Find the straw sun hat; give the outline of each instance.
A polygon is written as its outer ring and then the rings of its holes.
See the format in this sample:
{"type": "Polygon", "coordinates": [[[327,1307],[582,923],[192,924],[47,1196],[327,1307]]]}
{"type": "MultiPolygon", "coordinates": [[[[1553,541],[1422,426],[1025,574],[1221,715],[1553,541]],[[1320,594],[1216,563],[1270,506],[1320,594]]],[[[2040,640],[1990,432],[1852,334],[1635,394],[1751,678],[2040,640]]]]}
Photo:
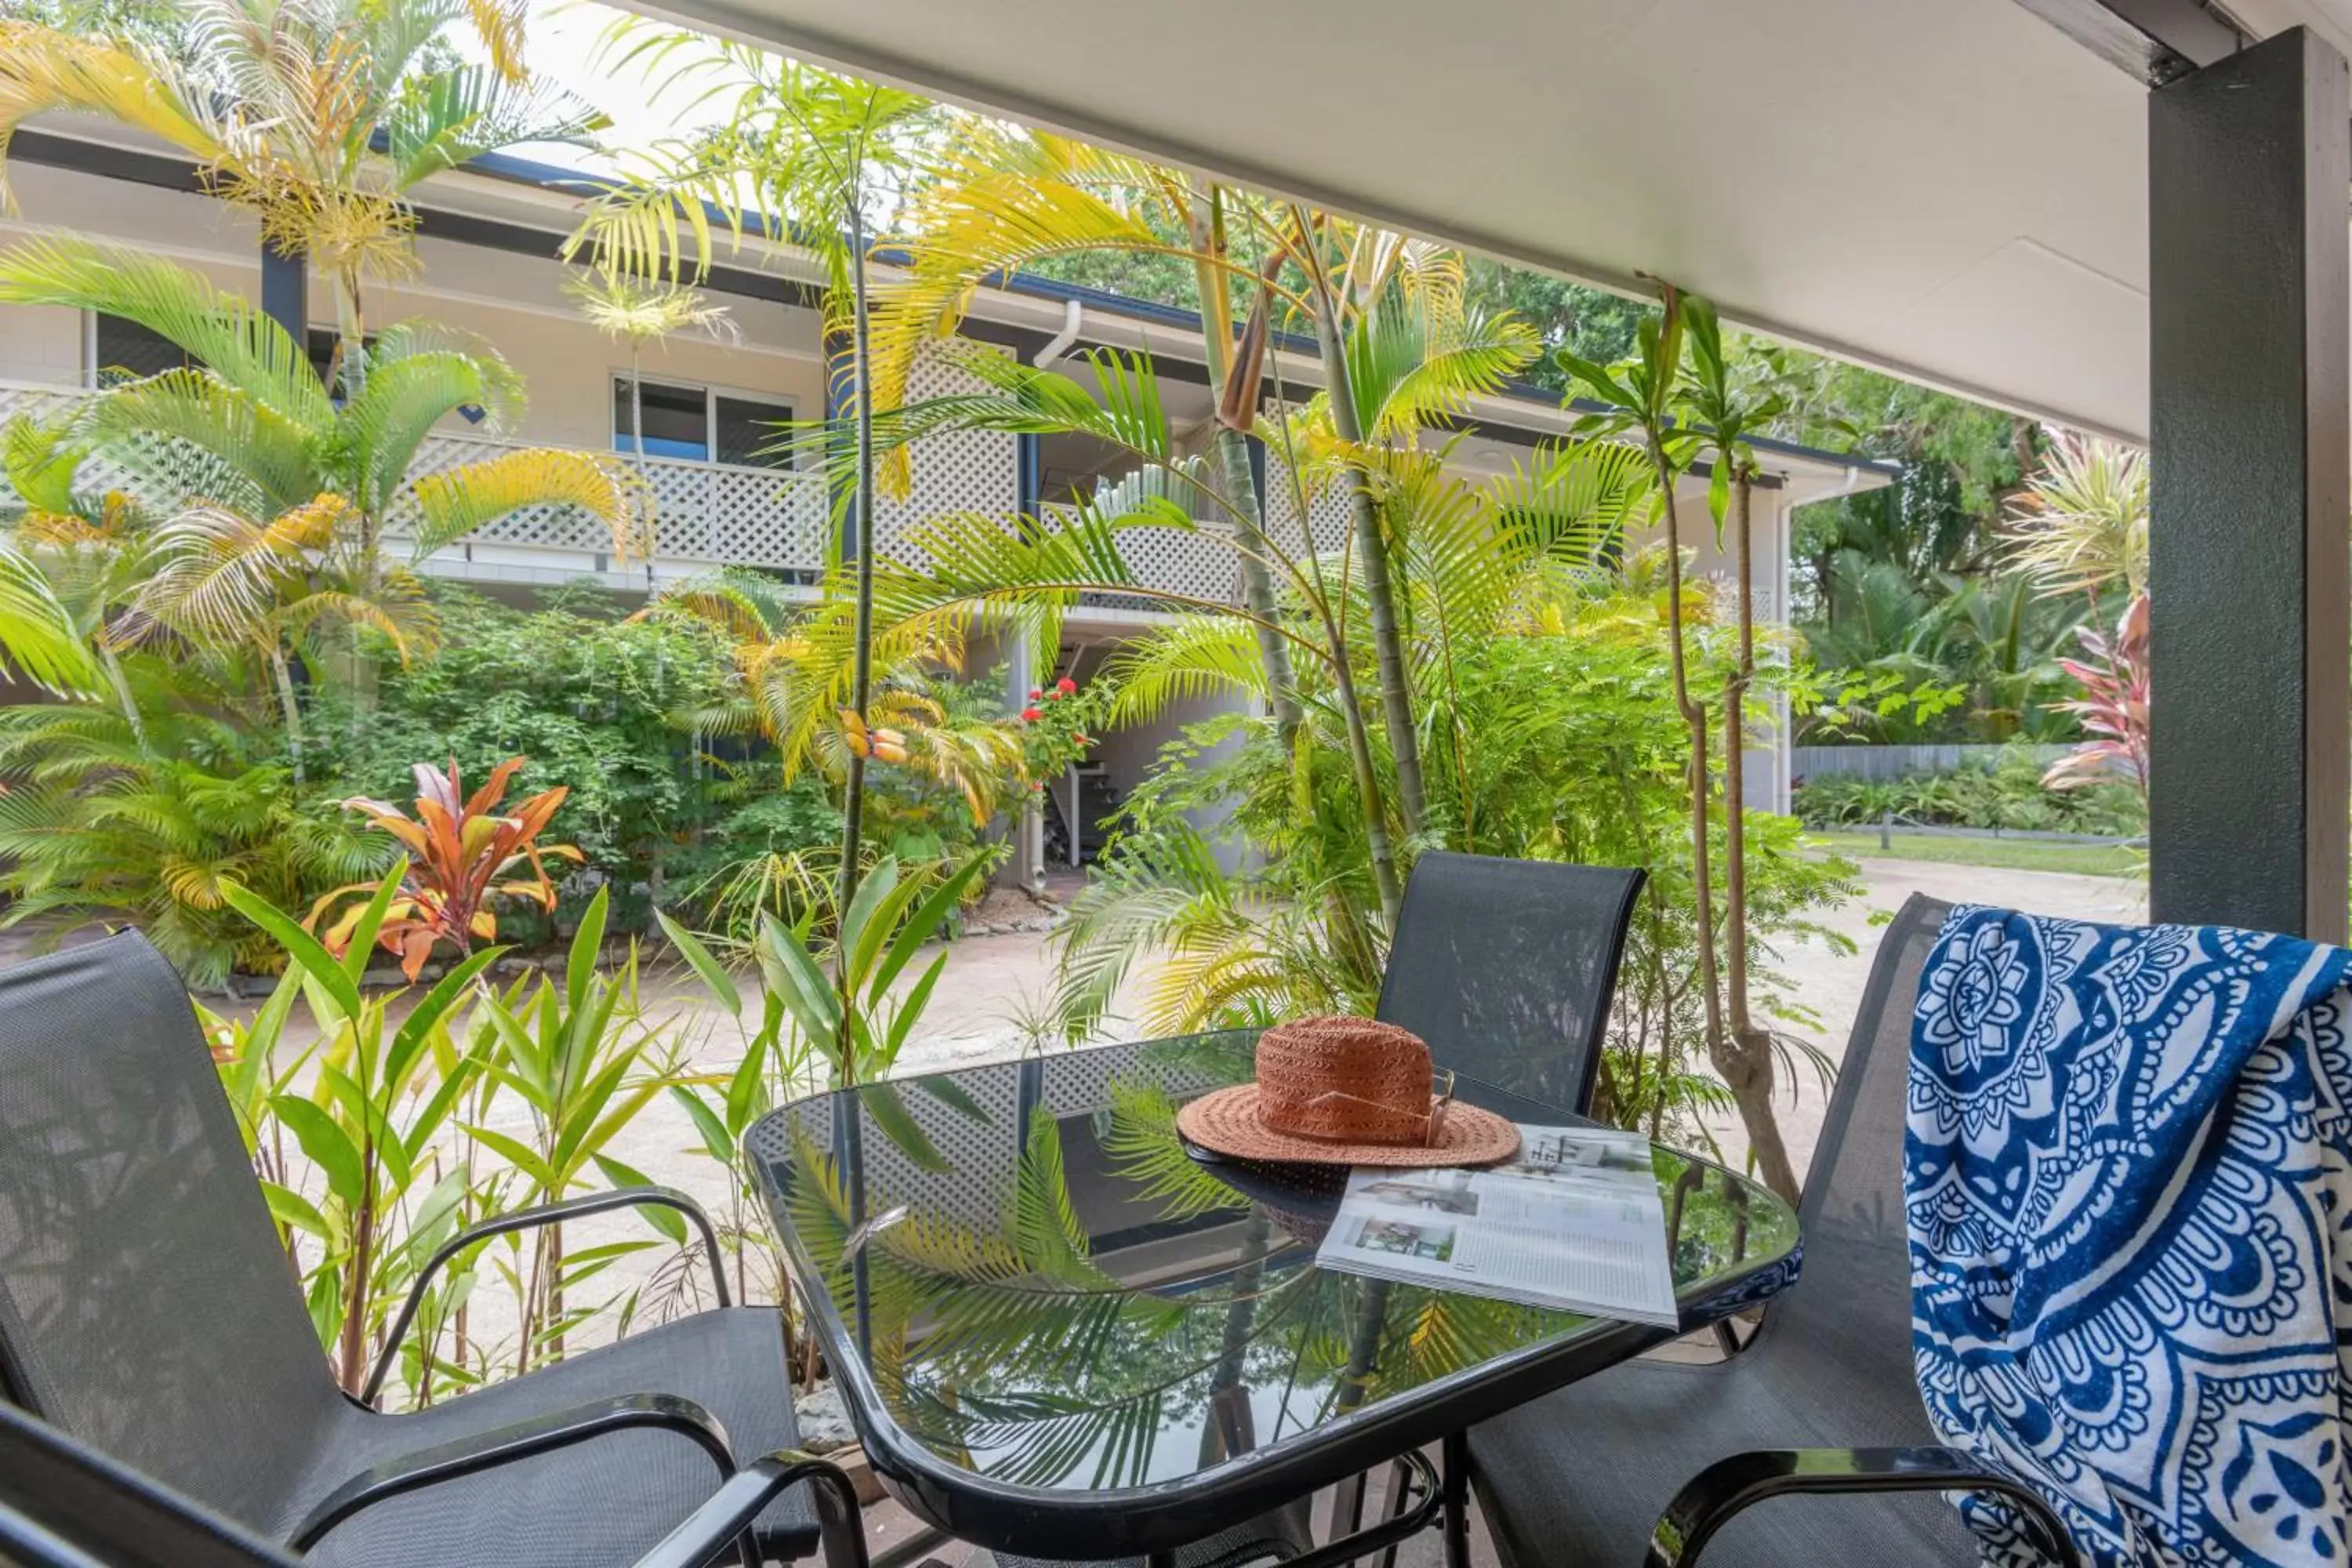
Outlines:
{"type": "Polygon", "coordinates": [[[1247,1160],[1411,1168],[1493,1163],[1515,1154],[1519,1147],[1518,1129],[1501,1116],[1455,1101],[1436,1092],[1430,1052],[1421,1037],[1395,1026],[1353,1017],[1310,1017],[1265,1030],[1256,1046],[1255,1082],[1210,1093],[1180,1108],[1177,1125],[1184,1139],[1215,1152],[1247,1160]]]}

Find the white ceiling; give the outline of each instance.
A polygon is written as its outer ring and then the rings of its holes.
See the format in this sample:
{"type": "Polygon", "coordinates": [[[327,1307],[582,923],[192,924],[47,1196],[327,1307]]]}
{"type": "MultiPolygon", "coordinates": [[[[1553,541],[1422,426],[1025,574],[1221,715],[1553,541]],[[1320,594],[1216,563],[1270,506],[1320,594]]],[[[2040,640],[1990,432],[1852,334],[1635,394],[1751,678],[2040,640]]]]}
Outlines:
{"type": "MultiPolygon", "coordinates": [[[[1730,316],[1780,335],[2024,411],[2136,437],[2147,425],[2145,90],[2011,0],[658,0],[664,12],[983,108],[1178,161],[1612,286],[1659,274],[1713,296],[1730,316]]],[[[2352,20],[2352,0],[2256,0],[2240,12],[2326,5],[2352,20]]]]}

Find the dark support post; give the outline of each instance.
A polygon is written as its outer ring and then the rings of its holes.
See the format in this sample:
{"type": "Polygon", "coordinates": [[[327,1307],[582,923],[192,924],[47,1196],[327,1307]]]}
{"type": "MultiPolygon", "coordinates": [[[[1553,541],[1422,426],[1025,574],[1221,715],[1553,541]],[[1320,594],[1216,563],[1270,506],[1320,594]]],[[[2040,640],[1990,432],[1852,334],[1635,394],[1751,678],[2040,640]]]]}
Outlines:
{"type": "Polygon", "coordinates": [[[261,253],[261,301],[263,312],[286,331],[299,353],[307,353],[308,339],[307,268],[305,258],[300,253],[288,254],[265,242],[261,253]]]}
{"type": "Polygon", "coordinates": [[[2345,941],[2352,772],[2352,409],[2347,404],[2347,333],[2352,333],[2352,244],[2347,243],[2347,190],[2352,190],[2352,88],[2343,56],[2297,27],[2153,90],[2150,99],[2151,518],[2151,912],[2158,921],[2230,924],[2345,941]]]}

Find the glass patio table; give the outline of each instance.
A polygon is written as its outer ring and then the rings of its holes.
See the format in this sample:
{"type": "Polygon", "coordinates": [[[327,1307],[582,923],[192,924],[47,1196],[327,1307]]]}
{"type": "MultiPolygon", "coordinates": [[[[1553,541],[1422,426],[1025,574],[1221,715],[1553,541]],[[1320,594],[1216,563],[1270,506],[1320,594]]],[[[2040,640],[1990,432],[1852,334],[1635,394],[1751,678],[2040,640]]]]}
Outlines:
{"type": "MultiPolygon", "coordinates": [[[[775,1110],[751,1131],[746,1149],[813,1326],[875,1471],[910,1510],[949,1533],[995,1551],[1067,1560],[1163,1555],[1396,1458],[1415,1470],[1418,1512],[1383,1522],[1392,1539],[1439,1517],[1454,1563],[1465,1548],[1466,1494],[1461,1436],[1470,1426],[1637,1354],[1674,1331],[1322,1269],[1313,1260],[1346,1173],[1242,1165],[1195,1155],[1175,1134],[1175,1109],[1189,1098],[1252,1079],[1254,1030],[1094,1047],[819,1093],[775,1110]],[[1438,1477],[1416,1451],[1442,1441],[1446,1463],[1438,1477]]],[[[1797,1218],[1767,1190],[1706,1161],[1660,1146],[1656,1163],[1684,1333],[1708,1325],[1785,1289],[1800,1267],[1797,1218]]],[[[1460,1077],[1457,1097],[1529,1123],[1574,1124],[1580,1118],[1460,1077]]]]}

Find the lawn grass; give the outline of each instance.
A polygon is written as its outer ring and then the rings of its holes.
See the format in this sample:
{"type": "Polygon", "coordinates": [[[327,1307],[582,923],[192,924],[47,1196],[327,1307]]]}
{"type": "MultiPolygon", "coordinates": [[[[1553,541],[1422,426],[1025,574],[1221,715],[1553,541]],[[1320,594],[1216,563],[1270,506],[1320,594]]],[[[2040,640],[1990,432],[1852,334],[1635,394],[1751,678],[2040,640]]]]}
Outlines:
{"type": "Polygon", "coordinates": [[[1890,849],[1882,849],[1876,829],[1811,831],[1807,837],[1854,858],[1886,858],[2004,868],[2145,879],[2145,849],[2116,846],[2091,845],[2034,839],[1971,837],[1893,833],[1890,849]]]}

